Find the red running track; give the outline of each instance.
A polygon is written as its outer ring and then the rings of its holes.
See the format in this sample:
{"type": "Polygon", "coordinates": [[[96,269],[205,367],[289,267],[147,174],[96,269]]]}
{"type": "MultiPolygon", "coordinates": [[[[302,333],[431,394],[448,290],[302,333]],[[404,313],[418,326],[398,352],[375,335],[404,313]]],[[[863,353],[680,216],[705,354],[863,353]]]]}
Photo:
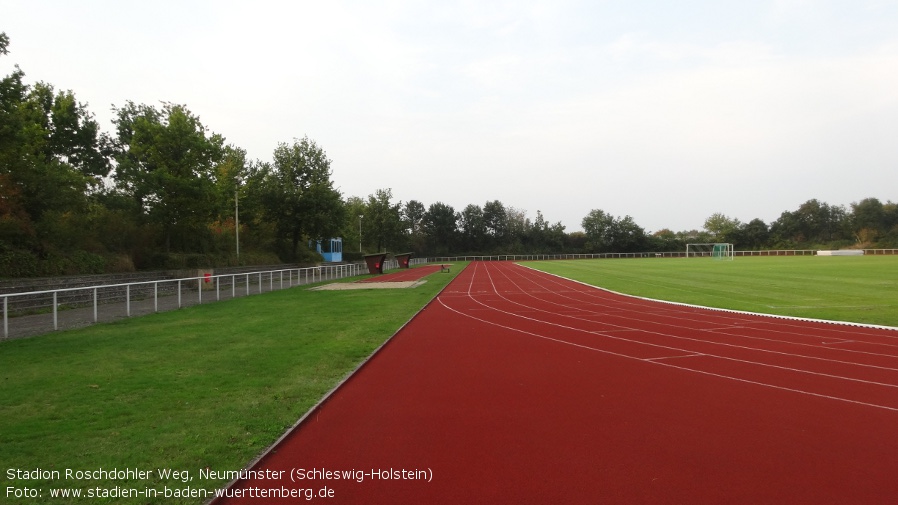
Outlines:
{"type": "MultiPolygon", "coordinates": [[[[446,289],[255,468],[283,471],[284,480],[246,480],[233,489],[248,494],[278,487],[334,493],[325,503],[401,504],[514,503],[637,504],[893,504],[898,496],[898,331],[736,314],[662,303],[618,295],[502,261],[470,264],[446,289]],[[337,480],[320,471],[354,471],[337,480]]],[[[303,503],[307,500],[244,498],[221,503],[303,503]]]]}

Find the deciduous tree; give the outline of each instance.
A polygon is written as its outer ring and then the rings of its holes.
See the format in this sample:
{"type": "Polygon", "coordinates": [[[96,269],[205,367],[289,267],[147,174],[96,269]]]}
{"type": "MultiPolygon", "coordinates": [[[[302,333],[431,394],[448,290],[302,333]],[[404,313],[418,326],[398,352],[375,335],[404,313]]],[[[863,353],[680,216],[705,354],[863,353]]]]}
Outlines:
{"type": "Polygon", "coordinates": [[[318,240],[335,236],[344,226],[345,210],[340,193],[332,186],[330,162],[323,149],[307,137],[288,143],[280,143],[273,153],[273,164],[260,166],[255,176],[260,187],[261,204],[266,219],[274,223],[281,254],[284,259],[295,261],[299,256],[299,244],[308,239],[318,240]]]}

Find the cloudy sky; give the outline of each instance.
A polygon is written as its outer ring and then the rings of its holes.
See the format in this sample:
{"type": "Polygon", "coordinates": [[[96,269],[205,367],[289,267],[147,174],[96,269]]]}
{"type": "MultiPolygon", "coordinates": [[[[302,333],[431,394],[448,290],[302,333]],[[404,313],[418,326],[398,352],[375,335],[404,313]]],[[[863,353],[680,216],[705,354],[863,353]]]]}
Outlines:
{"type": "Polygon", "coordinates": [[[210,128],[255,159],[268,160],[277,144],[308,135],[332,158],[333,177],[344,196],[363,196],[391,187],[395,200],[448,203],[456,208],[498,200],[576,231],[591,208],[632,218],[647,231],[700,229],[708,215],[719,212],[746,222],[757,217],[768,223],[811,198],[845,206],[866,197],[898,201],[898,2],[891,0],[818,1],[814,0],[546,1],[264,1],[98,1],[0,0],[0,29],[11,38],[10,55],[0,58],[0,74],[7,76],[18,63],[30,84],[40,80],[74,92],[109,132],[112,105],[170,102],[184,104],[210,128]]]}

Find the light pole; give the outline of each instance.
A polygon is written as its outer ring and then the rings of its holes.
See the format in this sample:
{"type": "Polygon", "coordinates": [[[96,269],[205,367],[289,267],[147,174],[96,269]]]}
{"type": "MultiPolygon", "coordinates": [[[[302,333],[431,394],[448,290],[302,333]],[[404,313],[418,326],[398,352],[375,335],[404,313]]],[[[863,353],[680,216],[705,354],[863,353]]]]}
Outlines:
{"type": "Polygon", "coordinates": [[[363,215],[360,214],[358,217],[359,217],[359,251],[361,254],[362,250],[362,221],[363,215]]]}
{"type": "Polygon", "coordinates": [[[239,255],[240,251],[239,246],[239,210],[238,189],[235,189],[235,230],[236,252],[237,260],[239,265],[239,255]]]}

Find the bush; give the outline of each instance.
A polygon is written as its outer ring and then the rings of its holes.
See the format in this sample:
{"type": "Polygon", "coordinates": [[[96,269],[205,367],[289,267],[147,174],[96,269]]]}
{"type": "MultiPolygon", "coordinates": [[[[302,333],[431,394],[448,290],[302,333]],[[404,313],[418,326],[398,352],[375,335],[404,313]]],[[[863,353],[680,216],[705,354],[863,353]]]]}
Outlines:
{"type": "Polygon", "coordinates": [[[9,278],[34,277],[39,275],[39,270],[37,258],[32,253],[24,251],[13,249],[4,245],[0,244],[0,277],[9,278]]]}
{"type": "Polygon", "coordinates": [[[360,252],[348,252],[344,251],[342,255],[343,261],[348,262],[360,262],[364,260],[364,253],[360,252]]]}
{"type": "Polygon", "coordinates": [[[126,255],[109,255],[106,259],[106,273],[119,273],[134,272],[136,269],[132,259],[126,255]]]}

